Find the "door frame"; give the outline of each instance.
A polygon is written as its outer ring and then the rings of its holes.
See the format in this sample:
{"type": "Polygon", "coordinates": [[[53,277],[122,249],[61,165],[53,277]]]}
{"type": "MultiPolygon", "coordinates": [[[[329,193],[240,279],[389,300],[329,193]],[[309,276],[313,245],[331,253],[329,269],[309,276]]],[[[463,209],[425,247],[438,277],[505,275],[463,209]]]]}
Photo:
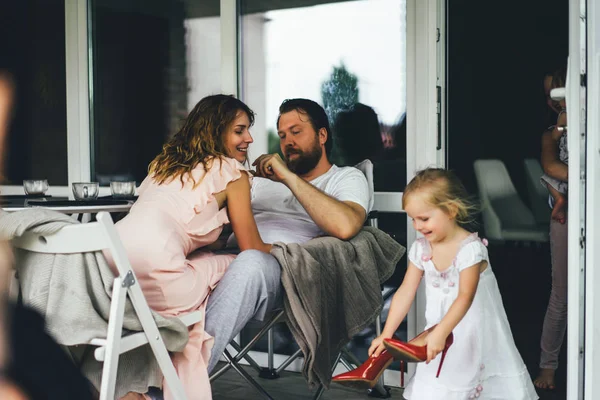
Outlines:
{"type": "Polygon", "coordinates": [[[569,52],[566,96],[568,115],[568,136],[570,189],[568,196],[569,207],[568,224],[568,266],[568,298],[567,373],[567,400],[584,399],[585,377],[584,373],[585,361],[586,265],[586,247],[585,243],[586,227],[586,121],[587,96],[585,78],[587,73],[586,22],[586,0],[569,0],[569,52]]]}
{"type": "MultiPolygon", "coordinates": [[[[600,383],[597,378],[600,366],[600,340],[598,333],[600,329],[600,293],[597,289],[600,284],[600,272],[595,268],[600,262],[600,250],[596,244],[600,243],[600,214],[595,206],[589,206],[586,211],[585,242],[593,245],[586,246],[585,253],[586,263],[590,268],[586,269],[585,294],[585,330],[583,375],[585,399],[593,399],[600,398],[600,383]]],[[[587,132],[591,132],[587,136],[586,155],[587,159],[586,172],[587,181],[586,196],[586,204],[593,205],[600,204],[600,56],[600,4],[596,1],[590,0],[587,5],[587,89],[587,132]]]]}

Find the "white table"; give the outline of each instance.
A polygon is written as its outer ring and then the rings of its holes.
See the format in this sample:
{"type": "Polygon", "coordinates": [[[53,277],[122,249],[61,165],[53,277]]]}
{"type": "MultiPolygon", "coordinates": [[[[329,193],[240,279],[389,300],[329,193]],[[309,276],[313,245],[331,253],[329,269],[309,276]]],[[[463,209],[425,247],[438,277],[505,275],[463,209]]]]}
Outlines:
{"type": "Polygon", "coordinates": [[[2,209],[7,212],[13,212],[31,209],[36,207],[40,207],[70,215],[74,218],[81,221],[83,223],[88,223],[91,219],[91,215],[103,211],[111,213],[122,212],[129,212],[134,202],[129,200],[126,204],[96,205],[84,205],[62,206],[42,206],[44,205],[27,206],[18,204],[8,205],[3,205],[2,209]]]}
{"type": "Polygon", "coordinates": [[[34,208],[35,207],[40,207],[56,211],[67,214],[94,214],[103,211],[111,213],[114,212],[128,212],[134,203],[131,201],[128,204],[106,205],[72,206],[7,206],[3,206],[2,209],[7,212],[21,211],[34,208]]]}

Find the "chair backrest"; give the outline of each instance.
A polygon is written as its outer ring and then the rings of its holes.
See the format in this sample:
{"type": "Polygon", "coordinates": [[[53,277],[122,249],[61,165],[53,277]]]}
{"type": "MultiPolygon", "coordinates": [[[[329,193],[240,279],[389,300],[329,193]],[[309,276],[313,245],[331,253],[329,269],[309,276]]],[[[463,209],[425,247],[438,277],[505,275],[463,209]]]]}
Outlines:
{"type": "Polygon", "coordinates": [[[542,167],[537,159],[525,159],[524,162],[528,193],[532,211],[535,219],[538,225],[548,226],[550,219],[550,209],[548,206],[548,192],[546,188],[544,188],[540,181],[540,177],[544,174],[542,167]]]}
{"type": "Polygon", "coordinates": [[[365,176],[367,180],[370,195],[369,200],[369,210],[373,209],[375,195],[374,186],[374,175],[373,170],[374,168],[372,163],[369,159],[365,159],[359,163],[354,166],[356,168],[360,170],[365,176]]]}
{"type": "Polygon", "coordinates": [[[67,254],[99,251],[107,249],[109,245],[104,228],[99,222],[90,222],[92,223],[70,225],[53,234],[37,234],[30,231],[25,232],[24,235],[15,238],[12,243],[15,247],[34,252],[41,253],[50,253],[67,254]]]}
{"type": "Polygon", "coordinates": [[[488,239],[497,240],[505,240],[502,233],[503,229],[518,229],[531,228],[537,226],[533,215],[518,195],[507,169],[501,160],[493,159],[480,160],[474,162],[475,173],[479,190],[485,232],[488,239]]]}
{"type": "Polygon", "coordinates": [[[124,276],[128,273],[133,274],[126,252],[119,238],[110,214],[106,212],[101,212],[97,214],[97,222],[69,225],[52,234],[37,234],[30,231],[12,240],[12,245],[17,248],[39,253],[69,254],[109,250],[113,258],[120,275],[124,276]]]}
{"type": "MultiPolygon", "coordinates": [[[[101,212],[97,214],[97,222],[69,225],[52,234],[37,234],[28,232],[12,241],[14,247],[34,252],[43,253],[66,254],[109,250],[120,276],[114,278],[112,290],[110,312],[106,339],[101,339],[105,345],[104,351],[96,354],[96,359],[100,361],[97,354],[101,354],[104,362],[100,392],[100,399],[110,399],[114,398],[119,354],[149,343],[164,376],[169,385],[174,399],[186,399],[185,392],[170,358],[162,338],[143,293],[127,257],[126,251],[118,235],[109,212],[101,212]],[[143,328],[145,339],[133,335],[126,346],[121,340],[126,297],[130,299],[136,314],[143,328]]],[[[188,322],[183,322],[188,326],[199,321],[199,316],[189,314],[188,322]]]]}

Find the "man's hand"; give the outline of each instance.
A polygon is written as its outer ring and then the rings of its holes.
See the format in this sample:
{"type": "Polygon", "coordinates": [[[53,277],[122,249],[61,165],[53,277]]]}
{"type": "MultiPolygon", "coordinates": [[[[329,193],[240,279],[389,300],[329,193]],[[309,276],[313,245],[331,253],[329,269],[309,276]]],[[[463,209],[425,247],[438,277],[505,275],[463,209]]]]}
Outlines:
{"type": "Polygon", "coordinates": [[[257,158],[252,165],[257,167],[256,168],[255,176],[269,179],[278,182],[283,182],[294,174],[290,171],[285,163],[278,154],[265,154],[257,158]]]}

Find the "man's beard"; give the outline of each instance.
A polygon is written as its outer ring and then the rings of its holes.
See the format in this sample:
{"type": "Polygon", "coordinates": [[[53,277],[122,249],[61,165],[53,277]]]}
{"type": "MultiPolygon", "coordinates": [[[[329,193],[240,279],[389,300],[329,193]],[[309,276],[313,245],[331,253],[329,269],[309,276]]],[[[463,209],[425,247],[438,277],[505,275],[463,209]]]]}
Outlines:
{"type": "Polygon", "coordinates": [[[321,147],[317,143],[314,148],[307,152],[301,150],[289,149],[286,152],[286,163],[289,169],[293,172],[298,175],[304,175],[310,172],[316,167],[322,156],[322,151],[321,147]],[[292,154],[297,154],[297,157],[292,160],[288,157],[292,154]]]}

